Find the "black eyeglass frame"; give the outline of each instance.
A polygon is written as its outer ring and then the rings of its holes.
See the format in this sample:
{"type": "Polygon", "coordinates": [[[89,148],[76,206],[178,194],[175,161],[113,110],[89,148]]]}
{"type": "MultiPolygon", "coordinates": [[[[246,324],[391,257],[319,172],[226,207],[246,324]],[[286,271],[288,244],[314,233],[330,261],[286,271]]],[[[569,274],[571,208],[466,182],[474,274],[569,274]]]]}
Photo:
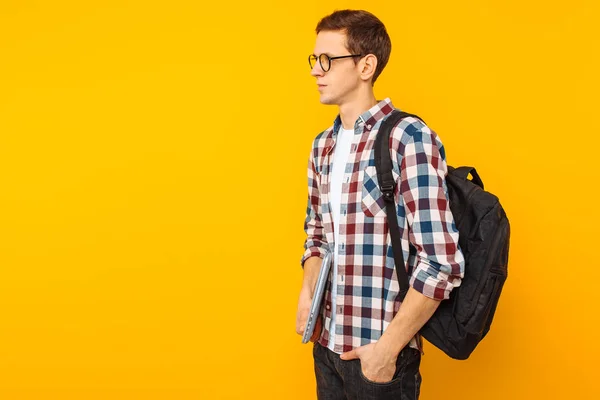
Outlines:
{"type": "MultiPolygon", "coordinates": [[[[331,68],[332,63],[331,62],[332,60],[339,59],[354,57],[361,57],[364,55],[358,54],[354,54],[342,56],[338,56],[332,57],[326,54],[323,53],[319,55],[311,54],[308,56],[308,60],[309,64],[311,71],[314,67],[311,62],[311,58],[314,57],[318,60],[321,67],[324,72],[328,72],[331,68]],[[321,60],[321,56],[325,56],[328,60],[329,68],[325,69],[321,60]]],[[[316,66],[316,61],[315,64],[316,66]]]]}

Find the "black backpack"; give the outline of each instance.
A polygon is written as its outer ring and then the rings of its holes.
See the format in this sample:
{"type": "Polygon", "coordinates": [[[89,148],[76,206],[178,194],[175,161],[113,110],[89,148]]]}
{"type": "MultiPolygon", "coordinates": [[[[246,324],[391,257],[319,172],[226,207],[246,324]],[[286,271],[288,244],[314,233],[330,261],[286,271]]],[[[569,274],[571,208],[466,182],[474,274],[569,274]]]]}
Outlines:
{"type": "MultiPolygon", "coordinates": [[[[443,300],[434,314],[420,331],[423,337],[451,357],[462,360],[467,359],[476,346],[488,333],[507,274],[510,228],[508,219],[496,196],[483,190],[483,183],[474,168],[465,166],[457,168],[449,166],[446,178],[450,208],[459,231],[459,245],[465,257],[465,270],[461,285],[452,290],[449,299],[443,300]],[[470,172],[472,180],[467,179],[470,172]]],[[[392,162],[389,149],[389,134],[402,118],[418,116],[394,110],[383,122],[376,137],[375,148],[375,160],[379,185],[385,201],[387,215],[396,215],[396,205],[394,201],[394,191],[396,183],[392,175],[392,162]]],[[[409,278],[411,271],[407,274],[401,248],[400,233],[397,218],[388,218],[396,270],[400,286],[400,294],[402,301],[409,288],[409,278]]]]}

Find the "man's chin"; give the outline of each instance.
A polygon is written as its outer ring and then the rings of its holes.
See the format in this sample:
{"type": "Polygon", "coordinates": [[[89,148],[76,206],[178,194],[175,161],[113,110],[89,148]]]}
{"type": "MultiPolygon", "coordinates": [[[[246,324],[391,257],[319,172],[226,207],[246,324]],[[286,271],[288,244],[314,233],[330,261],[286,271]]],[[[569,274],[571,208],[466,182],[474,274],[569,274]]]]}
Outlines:
{"type": "Polygon", "coordinates": [[[335,105],[338,103],[333,99],[325,96],[321,96],[320,99],[321,104],[328,105],[335,105]]]}

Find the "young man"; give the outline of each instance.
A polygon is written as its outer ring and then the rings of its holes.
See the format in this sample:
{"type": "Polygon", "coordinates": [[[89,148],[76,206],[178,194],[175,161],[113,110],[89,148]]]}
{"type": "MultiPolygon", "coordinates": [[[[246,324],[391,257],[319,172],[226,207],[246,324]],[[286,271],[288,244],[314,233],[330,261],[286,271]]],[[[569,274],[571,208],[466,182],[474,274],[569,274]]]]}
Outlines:
{"type": "Polygon", "coordinates": [[[377,182],[373,147],[380,124],[394,109],[390,99],[376,100],[372,86],[387,63],[391,50],[391,41],[382,22],[369,12],[343,9],[325,17],[317,24],[314,54],[309,57],[311,73],[316,79],[321,103],[339,106],[339,113],[332,126],[317,136],[313,143],[308,166],[308,205],[304,227],[307,235],[303,258],[304,277],[299,300],[296,327],[297,334],[303,334],[322,258],[328,248],[334,252],[334,261],[324,298],[321,316],[312,338],[318,399],[418,399],[421,380],[419,368],[422,351],[422,340],[418,332],[453,288],[459,286],[464,272],[464,257],[458,246],[458,233],[449,206],[445,178],[447,171],[444,148],[439,137],[419,119],[405,118],[394,128],[390,137],[390,154],[394,162],[396,216],[401,229],[402,247],[407,271],[412,271],[409,292],[401,303],[398,297],[399,290],[384,203],[377,182]]]}

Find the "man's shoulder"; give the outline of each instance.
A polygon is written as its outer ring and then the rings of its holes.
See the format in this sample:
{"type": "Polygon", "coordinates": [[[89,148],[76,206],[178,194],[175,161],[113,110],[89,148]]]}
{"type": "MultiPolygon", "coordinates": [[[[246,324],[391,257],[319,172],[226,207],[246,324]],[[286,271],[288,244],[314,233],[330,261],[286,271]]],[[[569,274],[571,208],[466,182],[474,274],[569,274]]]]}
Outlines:
{"type": "Polygon", "coordinates": [[[411,141],[418,142],[435,143],[441,146],[441,140],[436,132],[427,125],[424,121],[417,117],[411,116],[404,118],[397,123],[392,130],[391,134],[398,142],[406,144],[411,141]]]}
{"type": "Polygon", "coordinates": [[[400,120],[393,128],[392,132],[393,136],[406,134],[409,136],[426,132],[431,132],[430,128],[427,125],[424,121],[419,118],[415,116],[409,116],[400,120]]]}

